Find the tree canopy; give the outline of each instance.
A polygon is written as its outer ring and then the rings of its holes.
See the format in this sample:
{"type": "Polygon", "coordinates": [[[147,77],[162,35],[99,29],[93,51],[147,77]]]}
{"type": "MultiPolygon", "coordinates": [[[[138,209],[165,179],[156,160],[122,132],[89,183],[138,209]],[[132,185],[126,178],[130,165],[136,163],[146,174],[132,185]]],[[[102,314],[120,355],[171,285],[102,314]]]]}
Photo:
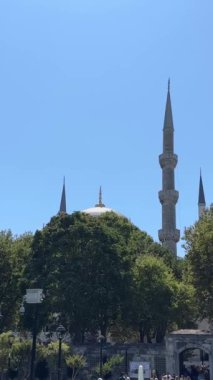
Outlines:
{"type": "Polygon", "coordinates": [[[206,317],[211,320],[213,320],[213,210],[212,208],[204,213],[201,219],[185,231],[185,239],[186,257],[188,265],[188,272],[190,283],[195,287],[195,293],[200,314],[201,317],[206,317]]]}
{"type": "Polygon", "coordinates": [[[133,331],[136,326],[133,316],[137,315],[137,327],[142,335],[150,335],[150,331],[161,340],[171,319],[174,296],[174,285],[176,280],[177,265],[176,261],[170,252],[157,243],[147,234],[136,227],[127,219],[110,212],[97,218],[77,212],[70,215],[63,213],[54,217],[42,230],[35,233],[32,245],[32,255],[25,272],[28,286],[42,288],[47,296],[42,306],[43,319],[41,318],[41,323],[50,324],[51,316],[56,312],[60,313],[74,339],[83,340],[86,332],[100,331],[102,335],[106,336],[107,332],[118,324],[128,328],[131,324],[133,331]]]}
{"type": "Polygon", "coordinates": [[[32,234],[24,234],[19,237],[13,236],[10,231],[1,232],[0,237],[1,272],[3,280],[0,287],[1,304],[3,317],[2,324],[2,329],[13,328],[19,323],[19,328],[28,330],[32,328],[34,314],[32,310],[33,305],[25,304],[25,314],[21,319],[18,313],[22,298],[28,288],[42,288],[46,298],[39,307],[39,328],[46,327],[55,331],[56,325],[55,315],[60,316],[60,320],[71,334],[73,341],[84,341],[85,336],[95,337],[98,332],[105,337],[110,332],[113,337],[119,341],[139,338],[143,341],[145,337],[150,341],[154,338],[161,342],[166,331],[173,328],[192,326],[196,316],[196,306],[194,302],[194,290],[193,283],[189,284],[189,277],[186,273],[185,264],[189,264],[184,260],[178,260],[166,249],[154,241],[149,235],[132,224],[127,218],[111,213],[107,213],[99,217],[94,217],[80,212],[76,212],[70,215],[62,213],[52,218],[43,229],[32,234]]]}
{"type": "Polygon", "coordinates": [[[63,313],[71,331],[81,334],[88,330],[100,328],[102,334],[106,336],[106,331],[110,324],[115,320],[121,309],[131,281],[130,270],[131,264],[142,247],[145,251],[147,245],[152,241],[145,232],[140,234],[138,229],[131,224],[127,219],[111,214],[96,219],[83,213],[75,213],[71,215],[64,214],[54,217],[44,229],[35,234],[32,246],[32,257],[26,271],[31,286],[40,286],[48,295],[46,303],[49,311],[63,313]]]}
{"type": "Polygon", "coordinates": [[[0,231],[0,271],[1,275],[0,290],[0,302],[2,317],[0,324],[0,329],[5,329],[15,325],[18,319],[18,312],[20,304],[21,292],[21,283],[23,279],[25,267],[30,255],[32,238],[32,234],[28,233],[22,235],[18,237],[13,235],[11,231],[0,231]]]}

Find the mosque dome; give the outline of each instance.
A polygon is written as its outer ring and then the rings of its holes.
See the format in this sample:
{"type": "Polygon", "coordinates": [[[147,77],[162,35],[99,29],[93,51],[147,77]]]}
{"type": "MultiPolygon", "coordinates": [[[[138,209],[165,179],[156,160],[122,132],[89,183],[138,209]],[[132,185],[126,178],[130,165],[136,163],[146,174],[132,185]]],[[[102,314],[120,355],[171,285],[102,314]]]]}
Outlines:
{"type": "Polygon", "coordinates": [[[99,202],[93,207],[82,210],[81,212],[88,214],[95,217],[100,216],[106,213],[107,212],[113,212],[117,214],[117,215],[121,215],[120,214],[111,208],[105,206],[102,201],[102,191],[100,186],[99,195],[99,202]]]}

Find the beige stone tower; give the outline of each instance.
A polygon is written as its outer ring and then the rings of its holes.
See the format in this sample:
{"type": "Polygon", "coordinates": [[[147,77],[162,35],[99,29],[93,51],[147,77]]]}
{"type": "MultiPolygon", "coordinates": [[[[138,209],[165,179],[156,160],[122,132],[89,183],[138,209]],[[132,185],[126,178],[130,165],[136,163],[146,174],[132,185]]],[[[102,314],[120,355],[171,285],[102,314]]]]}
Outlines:
{"type": "Polygon", "coordinates": [[[158,231],[159,239],[163,245],[169,249],[176,257],[177,253],[177,249],[176,245],[180,238],[180,231],[176,227],[176,204],[178,200],[179,194],[175,189],[175,176],[174,172],[178,159],[177,155],[174,152],[174,133],[172,111],[170,93],[170,80],[168,83],[168,90],[166,104],[164,123],[163,132],[163,153],[159,157],[159,162],[162,169],[162,189],[159,193],[159,199],[161,203],[162,207],[162,229],[158,231]]]}

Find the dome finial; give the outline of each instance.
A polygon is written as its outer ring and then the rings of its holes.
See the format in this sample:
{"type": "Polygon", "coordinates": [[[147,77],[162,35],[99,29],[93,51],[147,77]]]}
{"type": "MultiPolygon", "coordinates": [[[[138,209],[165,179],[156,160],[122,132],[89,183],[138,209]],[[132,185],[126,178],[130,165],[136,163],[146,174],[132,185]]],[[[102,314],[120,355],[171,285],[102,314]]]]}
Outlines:
{"type": "Polygon", "coordinates": [[[94,206],[97,207],[105,207],[105,206],[102,202],[102,189],[100,185],[99,194],[99,203],[94,206]]]}
{"type": "Polygon", "coordinates": [[[99,194],[99,203],[101,206],[102,202],[102,190],[100,185],[99,194]]]}

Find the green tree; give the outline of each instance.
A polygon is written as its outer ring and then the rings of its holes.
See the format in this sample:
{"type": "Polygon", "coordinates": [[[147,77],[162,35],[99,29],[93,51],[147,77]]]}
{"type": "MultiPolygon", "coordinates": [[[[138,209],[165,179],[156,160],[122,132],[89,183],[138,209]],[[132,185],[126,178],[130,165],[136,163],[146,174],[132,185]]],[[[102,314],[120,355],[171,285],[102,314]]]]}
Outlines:
{"type": "Polygon", "coordinates": [[[71,215],[61,215],[53,218],[45,228],[35,234],[32,246],[33,252],[32,259],[29,264],[27,274],[30,280],[29,285],[42,287],[48,295],[45,300],[42,308],[46,314],[58,311],[63,313],[70,330],[79,336],[83,336],[85,331],[101,329],[102,335],[106,335],[107,328],[116,318],[119,312],[127,290],[130,277],[131,255],[127,244],[136,228],[124,218],[116,216],[117,225],[114,214],[105,218],[94,218],[82,213],[75,213],[71,215]]]}
{"type": "Polygon", "coordinates": [[[31,359],[31,349],[32,343],[30,339],[25,339],[17,337],[16,338],[12,346],[11,353],[11,368],[16,369],[18,370],[19,376],[20,378],[25,379],[26,377],[29,373],[29,366],[31,359]]]}
{"type": "Polygon", "coordinates": [[[103,336],[114,326],[123,324],[123,328],[131,327],[135,309],[134,300],[135,286],[132,269],[139,258],[151,256],[161,263],[171,267],[170,273],[175,266],[174,261],[170,253],[158,244],[148,235],[136,227],[127,219],[114,213],[108,213],[97,218],[78,212],[71,215],[61,214],[51,219],[42,231],[37,231],[33,239],[31,259],[26,269],[26,277],[28,277],[28,286],[42,288],[47,295],[41,306],[40,325],[50,324],[51,315],[55,312],[61,313],[63,321],[72,335],[74,340],[83,341],[85,332],[95,333],[98,329],[103,336]]]}
{"type": "Polygon", "coordinates": [[[0,372],[6,372],[8,368],[8,363],[9,355],[11,354],[10,350],[11,351],[9,343],[9,337],[11,333],[12,332],[7,332],[0,334],[0,372]]]}
{"type": "Polygon", "coordinates": [[[149,343],[154,336],[158,342],[162,340],[164,336],[171,318],[173,297],[174,295],[174,277],[170,269],[163,261],[163,260],[153,256],[143,256],[138,258],[135,264],[134,270],[135,289],[136,287],[135,296],[134,318],[140,334],[140,341],[144,341],[145,335],[149,343]]]}
{"type": "Polygon", "coordinates": [[[115,368],[119,366],[123,363],[124,357],[122,355],[116,354],[118,355],[114,355],[107,359],[107,361],[103,364],[102,368],[103,378],[106,379],[110,377],[111,377],[112,373],[115,369],[115,368]]]}
{"type": "MultiPolygon", "coordinates": [[[[103,379],[107,379],[111,377],[113,373],[114,371],[115,373],[117,368],[118,369],[123,362],[124,358],[123,356],[119,354],[115,354],[107,358],[107,360],[103,363],[102,368],[102,373],[103,379]]],[[[94,374],[93,372],[92,379],[93,377],[98,378],[96,377],[100,376],[100,365],[97,365],[94,369],[94,374]]]]}
{"type": "Polygon", "coordinates": [[[195,289],[195,294],[201,318],[206,317],[210,320],[213,320],[213,210],[212,208],[203,214],[202,218],[189,228],[185,232],[184,240],[185,239],[186,258],[188,266],[188,276],[191,283],[195,289]]]}
{"type": "Polygon", "coordinates": [[[25,234],[18,237],[12,235],[11,231],[0,231],[0,270],[1,274],[0,293],[0,304],[2,316],[2,319],[0,323],[0,329],[8,329],[18,322],[19,316],[17,312],[21,297],[21,283],[23,279],[24,274],[24,270],[30,255],[30,249],[32,238],[32,234],[25,234]]]}
{"type": "MultiPolygon", "coordinates": [[[[56,370],[57,368],[57,364],[59,348],[59,344],[57,340],[52,342],[47,343],[49,344],[41,344],[37,346],[37,361],[39,362],[45,360],[47,361],[48,365],[51,370],[56,370]]],[[[62,358],[62,362],[65,362],[65,358],[69,355],[70,351],[70,347],[67,343],[63,342],[62,341],[61,350],[62,358]]]]}
{"type": "Polygon", "coordinates": [[[31,345],[31,341],[23,339],[15,335],[10,331],[0,334],[0,372],[7,372],[10,366],[12,372],[17,372],[13,370],[17,370],[21,378],[25,378],[28,372],[29,368],[30,359],[31,345]],[[10,340],[11,334],[14,338],[12,345],[10,340]]]}
{"type": "Polygon", "coordinates": [[[174,284],[174,295],[173,300],[172,311],[171,324],[176,328],[180,328],[184,329],[191,328],[195,328],[197,323],[198,315],[198,309],[196,300],[195,295],[195,291],[194,287],[190,284],[183,281],[176,282],[174,284]]]}
{"type": "Polygon", "coordinates": [[[73,380],[77,377],[80,371],[80,370],[84,368],[86,364],[86,360],[84,356],[83,355],[75,354],[73,355],[67,355],[65,359],[67,367],[67,372],[68,378],[72,379],[73,380]]]}

